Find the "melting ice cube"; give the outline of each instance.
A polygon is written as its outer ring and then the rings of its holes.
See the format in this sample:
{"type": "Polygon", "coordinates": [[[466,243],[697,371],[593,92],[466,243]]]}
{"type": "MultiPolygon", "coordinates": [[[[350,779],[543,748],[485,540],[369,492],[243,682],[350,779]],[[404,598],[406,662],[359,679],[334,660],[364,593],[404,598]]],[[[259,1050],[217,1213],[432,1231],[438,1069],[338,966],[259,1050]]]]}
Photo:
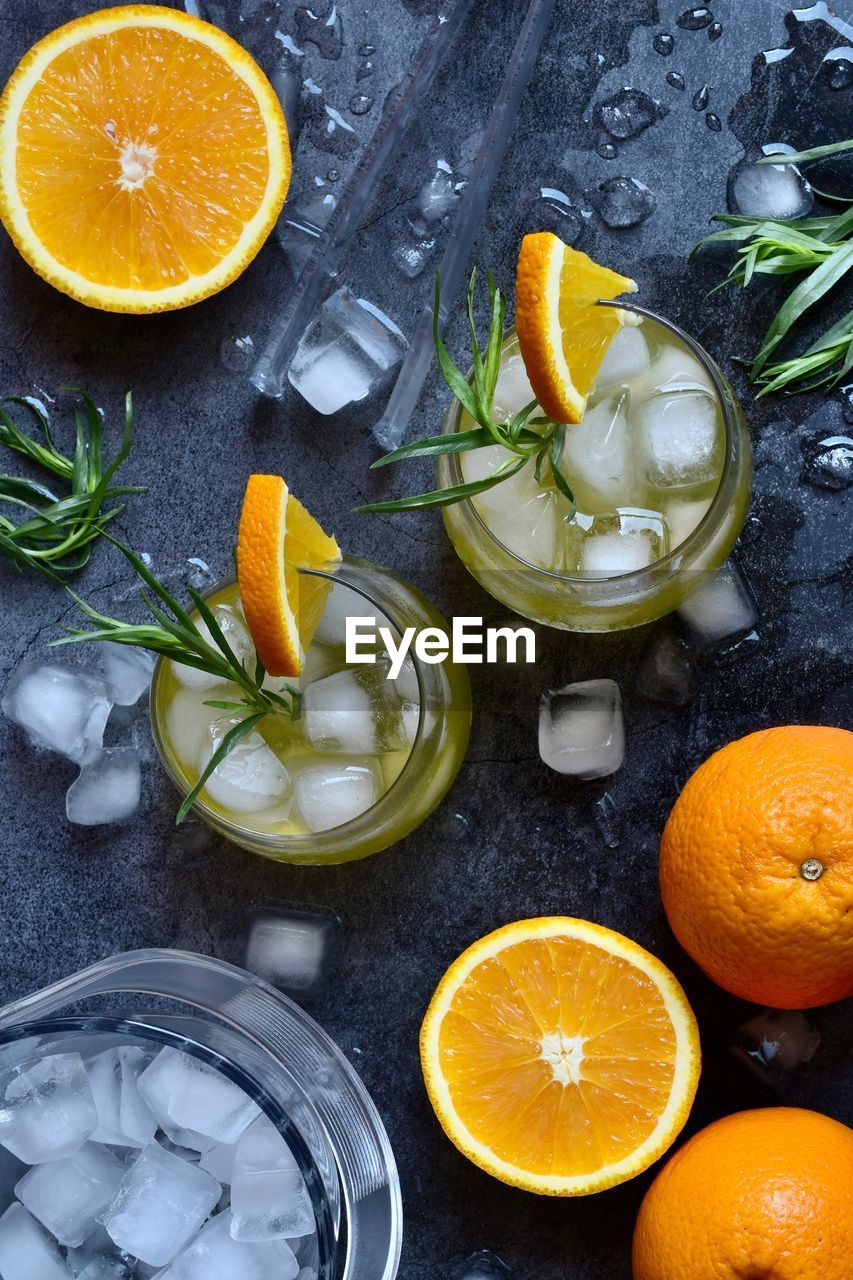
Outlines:
{"type": "Polygon", "coordinates": [[[329,830],[352,820],[373,806],[380,796],[380,779],[373,763],[365,765],[320,766],[302,771],[295,777],[295,797],[297,806],[308,829],[315,832],[329,830]]]}
{"type": "Polygon", "coordinates": [[[650,366],[650,354],[647,341],[640,325],[625,324],[616,333],[610,343],[597,373],[595,384],[598,389],[614,385],[626,386],[646,373],[650,366]]]}
{"type": "Polygon", "coordinates": [[[69,822],[89,826],[125,822],[137,812],[141,795],[141,770],[139,758],[134,750],[127,748],[112,748],[105,750],[91,762],[83,765],[77,778],[70,786],[66,796],[66,812],[69,822]]]}
{"type": "Polygon", "coordinates": [[[679,391],[706,391],[710,394],[714,394],[714,385],[708,371],[702,363],[685,348],[669,344],[661,350],[654,359],[651,370],[651,378],[656,393],[673,393],[679,391]]]}
{"type": "Polygon", "coordinates": [[[660,394],[652,397],[641,406],[636,415],[642,465],[647,479],[653,486],[666,489],[700,486],[714,480],[719,470],[722,438],[718,426],[717,402],[709,395],[693,391],[674,394],[660,394]]]}
{"type": "Polygon", "coordinates": [[[73,667],[54,664],[25,663],[18,667],[5,689],[0,706],[4,714],[25,730],[36,743],[66,756],[77,763],[84,763],[94,758],[102,748],[104,730],[112,705],[104,682],[73,667]]]}
{"type": "Polygon", "coordinates": [[[157,1279],[160,1280],[294,1280],[299,1270],[299,1264],[286,1241],[280,1240],[258,1243],[247,1243],[234,1240],[231,1235],[231,1214],[227,1210],[218,1214],[207,1223],[196,1238],[157,1279]]]}
{"type": "Polygon", "coordinates": [[[813,204],[814,198],[811,186],[796,166],[788,163],[781,162],[777,164],[765,164],[747,163],[736,172],[731,182],[730,197],[734,212],[747,216],[779,220],[795,219],[808,216],[813,204]]]}
{"type": "Polygon", "coordinates": [[[81,1148],[95,1130],[97,1123],[97,1112],[83,1061],[78,1053],[47,1055],[34,1065],[12,1076],[6,1084],[0,1108],[0,1143],[20,1159],[30,1165],[66,1158],[81,1148]]]}
{"type": "Polygon", "coordinates": [[[511,511],[495,512],[489,519],[489,530],[505,547],[525,562],[542,568],[557,569],[562,567],[564,533],[562,521],[563,509],[555,494],[544,490],[526,499],[511,511]]]}
{"type": "Polygon", "coordinates": [[[658,512],[623,508],[614,516],[597,516],[581,542],[579,564],[580,572],[598,579],[640,571],[660,558],[667,550],[665,525],[662,516],[658,512]]]}
{"type": "Polygon", "coordinates": [[[98,1124],[91,1141],[123,1147],[144,1147],[154,1136],[158,1123],[138,1090],[138,1080],[148,1063],[148,1057],[140,1046],[123,1046],[105,1050],[87,1062],[87,1072],[98,1116],[98,1124]]]}
{"type": "Polygon", "coordinates": [[[693,641],[699,650],[710,651],[725,641],[750,631],[757,621],[757,607],[750,588],[734,561],[729,561],[719,570],[702,575],[701,585],[676,611],[687,624],[693,641]]]}
{"type": "MultiPolygon", "coordinates": [[[[207,779],[204,790],[208,797],[225,809],[237,812],[258,812],[286,801],[291,787],[290,776],[287,769],[258,731],[252,731],[232,748],[207,779]]],[[[199,770],[205,769],[228,731],[241,722],[242,717],[226,717],[212,724],[199,760],[199,770]]]]}
{"type": "Polygon", "coordinates": [[[325,645],[344,646],[346,638],[346,623],[348,617],[357,617],[361,619],[370,619],[360,628],[363,634],[387,624],[385,616],[375,611],[361,593],[342,583],[335,583],[327,596],[323,615],[315,633],[315,641],[325,645]]]}
{"type": "Polygon", "coordinates": [[[676,706],[685,706],[695,698],[695,688],[690,650],[680,638],[666,629],[653,635],[642,656],[635,683],[637,691],[650,700],[676,706]]]}
{"type": "Polygon", "coordinates": [[[305,736],[315,749],[347,755],[367,755],[400,749],[402,742],[400,734],[400,698],[394,681],[387,679],[388,664],[381,661],[374,664],[337,672],[312,682],[305,688],[302,715],[305,736]]]}
{"type": "Polygon", "coordinates": [[[107,641],[99,646],[99,651],[104,679],[113,703],[118,706],[134,706],[143,693],[149,688],[154,668],[154,658],[149,652],[138,648],[107,641]]]}
{"type": "Polygon", "coordinates": [[[72,1273],[51,1238],[19,1203],[12,1203],[0,1218],[0,1274],[4,1280],[70,1280],[72,1273]]]}
{"type": "Polygon", "coordinates": [[[458,195],[450,167],[444,162],[439,162],[432,177],[425,182],[411,203],[407,215],[412,228],[418,236],[424,236],[433,231],[444,221],[457,203],[458,195]]]}
{"type": "Polygon", "coordinates": [[[601,679],[576,683],[543,695],[540,706],[539,731],[539,751],[543,762],[555,771],[584,779],[591,779],[610,775],[620,768],[624,758],[625,740],[619,688],[613,680],[601,679]]]}
{"type": "Polygon", "coordinates": [[[203,1134],[217,1142],[234,1143],[246,1128],[260,1113],[260,1109],[241,1089],[218,1070],[195,1058],[170,1047],[165,1047],[139,1077],[138,1088],[158,1121],[203,1134]]]}
{"type": "Polygon", "coordinates": [[[312,1204],[300,1170],[283,1137],[267,1117],[261,1116],[245,1133],[237,1145],[233,1174],[231,1208],[232,1215],[231,1234],[234,1239],[252,1242],[301,1237],[315,1231],[315,1220],[312,1204]]]}
{"type": "Polygon", "coordinates": [[[21,1179],[16,1188],[17,1197],[25,1207],[64,1246],[80,1246],[96,1228],[96,1218],[106,1207],[113,1197],[126,1171],[125,1166],[111,1153],[92,1143],[88,1143],[67,1159],[55,1160],[35,1166],[21,1179]]]}
{"type": "Polygon", "coordinates": [[[573,487],[580,507],[593,514],[612,510],[630,489],[633,478],[633,459],[629,438],[626,394],[604,398],[586,412],[581,423],[566,428],[560,469],[573,487]]]}
{"type": "Polygon", "coordinates": [[[124,1177],[102,1220],[112,1240],[122,1249],[147,1263],[164,1267],[190,1242],[219,1200],[221,1187],[208,1173],[166,1151],[155,1141],[145,1147],[124,1177]]]}
{"type": "Polygon", "coordinates": [[[332,913],[311,912],[296,908],[266,908],[255,913],[249,928],[245,957],[246,968],[285,992],[298,996],[317,993],[325,984],[334,960],[339,922],[332,913]]]}
{"type": "Polygon", "coordinates": [[[367,300],[357,298],[347,287],[338,290],[327,299],[301,339],[288,374],[292,386],[322,415],[331,415],[347,405],[366,399],[374,385],[399,364],[408,348],[408,341],[393,321],[367,300]]]}

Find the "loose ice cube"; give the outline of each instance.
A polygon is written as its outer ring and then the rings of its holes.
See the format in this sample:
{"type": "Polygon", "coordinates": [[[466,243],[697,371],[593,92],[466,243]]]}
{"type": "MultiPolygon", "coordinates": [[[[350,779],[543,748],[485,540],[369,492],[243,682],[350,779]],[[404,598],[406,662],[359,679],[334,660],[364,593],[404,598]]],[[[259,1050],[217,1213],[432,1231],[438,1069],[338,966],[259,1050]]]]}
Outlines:
{"type": "MultiPolygon", "coordinates": [[[[536,401],[536,397],[529,380],[521,354],[516,353],[510,356],[501,364],[495,388],[493,407],[495,419],[501,422],[508,422],[523,408],[536,401]]],[[[532,410],[531,416],[536,416],[536,410],[532,410]]]]}
{"type": "MultiPolygon", "coordinates": [[[[226,809],[238,812],[258,812],[285,801],[290,791],[290,776],[285,766],[258,732],[254,730],[236,744],[216,767],[205,783],[204,792],[216,803],[226,809]]],[[[230,729],[239,724],[242,717],[227,717],[215,721],[199,758],[199,770],[206,768],[220,743],[230,729]]]]}
{"type": "Polygon", "coordinates": [[[661,515],[657,512],[625,508],[619,510],[616,516],[598,516],[581,541],[579,563],[581,573],[598,578],[603,578],[636,572],[648,566],[665,554],[667,548],[665,527],[661,515]]]}
{"type": "Polygon", "coordinates": [[[158,1278],[158,1280],[294,1280],[299,1269],[295,1256],[286,1241],[280,1240],[264,1243],[242,1243],[231,1237],[231,1215],[227,1210],[210,1219],[195,1239],[158,1278]]]}
{"type": "Polygon", "coordinates": [[[711,482],[716,478],[720,464],[722,436],[718,428],[718,413],[715,399],[703,393],[659,394],[646,401],[636,414],[641,462],[646,478],[651,485],[665,489],[694,487],[711,482]]]}
{"type": "Polygon", "coordinates": [[[458,197],[450,168],[443,160],[437,166],[433,175],[422,187],[411,203],[407,214],[411,227],[418,236],[424,236],[436,229],[447,217],[456,205],[458,197]]]}
{"type": "Polygon", "coordinates": [[[66,756],[77,763],[84,763],[94,758],[102,748],[104,729],[112,706],[104,682],[74,667],[25,663],[18,667],[5,689],[0,706],[4,714],[25,730],[36,743],[66,756]]]}
{"type": "Polygon", "coordinates": [[[31,1067],[12,1076],[6,1083],[0,1110],[0,1142],[26,1164],[35,1164],[68,1157],[81,1148],[97,1127],[97,1115],[83,1060],[78,1053],[48,1055],[31,1067]]]}
{"type": "Polygon", "coordinates": [[[235,1142],[247,1127],[260,1113],[259,1107],[236,1085],[217,1069],[171,1047],[165,1047],[141,1075],[138,1082],[140,1092],[161,1125],[177,1126],[203,1134],[221,1143],[235,1142]]]}
{"type": "Polygon", "coordinates": [[[400,699],[395,683],[388,679],[388,662],[381,662],[338,672],[310,683],[304,690],[302,717],[305,737],[315,749],[343,755],[367,755],[400,749],[400,699]]]}
{"type": "Polygon", "coordinates": [[[129,706],[135,705],[143,693],[149,688],[154,668],[154,657],[145,650],[112,642],[100,644],[99,651],[104,678],[114,705],[129,706]]]}
{"type": "Polygon", "coordinates": [[[681,639],[669,631],[656,633],[647,646],[642,656],[635,683],[638,692],[653,701],[678,706],[685,706],[695,698],[695,688],[690,651],[681,639]]]}
{"type": "Polygon", "coordinates": [[[544,763],[557,772],[585,779],[607,776],[619,769],[624,759],[625,739],[619,688],[613,680],[601,679],[572,684],[543,696],[540,707],[539,730],[539,752],[544,763]]]}
{"type": "Polygon", "coordinates": [[[731,201],[735,212],[745,216],[781,220],[795,219],[808,216],[814,200],[811,186],[796,166],[782,162],[778,164],[766,164],[746,163],[733,177],[730,188],[731,201]]]}
{"type": "Polygon", "coordinates": [[[139,1046],[121,1046],[106,1050],[87,1062],[87,1070],[98,1116],[98,1126],[92,1136],[92,1141],[122,1147],[144,1147],[154,1136],[158,1123],[138,1090],[138,1078],[149,1063],[145,1053],[139,1046]]]}
{"type": "Polygon", "coordinates": [[[616,332],[607,349],[596,376],[595,385],[598,389],[614,385],[625,386],[644,375],[650,367],[650,356],[648,344],[641,326],[626,324],[616,332]]]}
{"type": "Polygon", "coordinates": [[[380,790],[379,778],[374,765],[352,765],[337,767],[329,765],[307,769],[295,776],[295,797],[297,806],[308,829],[315,832],[324,831],[349,822],[373,806],[379,798],[380,790]]]}
{"type": "Polygon", "coordinates": [[[297,392],[322,415],[331,415],[347,405],[365,399],[375,384],[399,364],[408,348],[408,342],[397,326],[370,302],[357,298],[347,287],[338,290],[327,299],[301,339],[288,373],[289,380],[297,392]]]}
{"type": "Polygon", "coordinates": [[[137,812],[141,795],[141,769],[139,759],[135,751],[129,748],[105,749],[93,762],[84,765],[66,794],[66,811],[69,822],[89,826],[125,822],[137,812]]]}
{"type": "Polygon", "coordinates": [[[298,909],[270,909],[256,912],[250,926],[245,955],[245,967],[278,988],[296,996],[317,993],[325,983],[334,957],[339,922],[332,913],[321,914],[298,909]]]}
{"type": "Polygon", "coordinates": [[[457,1260],[451,1265],[448,1280],[513,1280],[509,1267],[495,1254],[491,1250],[483,1249],[457,1260]]]}
{"type": "Polygon", "coordinates": [[[627,410],[627,395],[623,393],[600,401],[586,412],[581,423],[566,427],[560,469],[571,485],[582,510],[595,514],[611,510],[623,500],[632,487],[634,467],[629,438],[627,410]]]}
{"type": "Polygon", "coordinates": [[[29,1212],[42,1223],[59,1242],[66,1246],[80,1246],[96,1227],[96,1216],[102,1212],[113,1197],[125,1173],[125,1166],[111,1153],[91,1143],[87,1143],[71,1157],[34,1166],[16,1186],[16,1196],[29,1212]]]}
{"type": "Polygon", "coordinates": [[[103,1215],[103,1222],[111,1238],[122,1249],[145,1262],[157,1266],[164,1266],[173,1260],[195,1235],[218,1201],[222,1188],[209,1174],[167,1152],[155,1141],[145,1148],[125,1175],[112,1201],[103,1215]]]}
{"type": "Polygon", "coordinates": [[[72,1273],[49,1236],[20,1204],[14,1202],[0,1218],[0,1274],[4,1280],[70,1280],[72,1273]]]}
{"type": "Polygon", "coordinates": [[[315,1220],[311,1201],[297,1163],[281,1134],[266,1116],[261,1116],[246,1132],[237,1144],[234,1166],[231,1209],[232,1214],[231,1231],[233,1239],[252,1242],[304,1236],[315,1230],[315,1220]]]}
{"type": "Polygon", "coordinates": [[[361,593],[341,583],[335,583],[327,596],[323,615],[315,633],[315,641],[324,645],[344,645],[346,638],[346,622],[348,617],[368,618],[370,622],[365,622],[360,629],[364,633],[376,632],[379,626],[387,624],[386,618],[374,610],[361,593]]]}
{"type": "Polygon", "coordinates": [[[687,624],[696,647],[704,651],[709,651],[726,641],[750,631],[757,621],[757,608],[751,591],[734,561],[730,561],[719,570],[702,575],[701,585],[678,609],[678,613],[687,624]]]}
{"type": "MultiPolygon", "coordinates": [[[[254,675],[255,648],[243,617],[233,605],[219,604],[213,607],[212,612],[227,643],[238,660],[246,666],[250,675],[254,675]]],[[[204,691],[222,684],[223,680],[209,672],[200,670],[186,664],[172,662],[172,671],[179,682],[187,688],[204,691]]],[[[218,653],[222,652],[204,620],[198,619],[196,625],[201,637],[218,653]]]]}

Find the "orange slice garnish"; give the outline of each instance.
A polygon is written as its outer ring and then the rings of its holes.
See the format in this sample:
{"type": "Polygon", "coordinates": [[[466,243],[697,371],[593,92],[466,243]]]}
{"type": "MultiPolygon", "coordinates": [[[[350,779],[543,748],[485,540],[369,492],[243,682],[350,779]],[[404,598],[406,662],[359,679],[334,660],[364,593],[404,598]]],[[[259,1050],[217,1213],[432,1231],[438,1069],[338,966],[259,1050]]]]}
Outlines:
{"type": "Polygon", "coordinates": [[[437,1115],[450,1140],[477,1165],[500,1180],[543,1195],[578,1195],[598,1191],[639,1174],[668,1148],[686,1121],[698,1081],[700,1056],[697,1024],[680,984],[661,962],[623,935],[579,919],[550,917],[512,923],[478,941],[454,962],[442,980],[429,1007],[421,1033],[421,1056],[426,1085],[437,1115]]]}
{"type": "Polygon", "coordinates": [[[268,674],[275,676],[297,676],[322,615],[331,582],[326,578],[304,573],[299,570],[327,568],[342,558],[336,539],[325,533],[317,521],[290,492],[281,476],[251,475],[248,480],[240,519],[237,549],[238,582],[244,615],[257,651],[268,674]]]}
{"type": "Polygon", "coordinates": [[[186,306],[219,290],[239,275],[259,250],[279,214],[289,184],[291,164],[287,130],[281,106],[268,80],[248,53],[221,30],[175,9],[151,5],[132,5],[94,12],[55,30],[30,49],[10,79],[0,100],[0,216],[20,252],[35,270],[53,285],[88,305],[112,311],[153,312],[186,306]]]}
{"type": "Polygon", "coordinates": [[[618,308],[597,306],[597,302],[638,290],[634,281],[594,262],[589,256],[568,246],[552,233],[540,232],[524,236],[518,258],[516,282],[516,327],[520,349],[531,386],[544,412],[556,422],[571,423],[581,422],[589,393],[610,342],[625,321],[625,313],[618,308]]]}

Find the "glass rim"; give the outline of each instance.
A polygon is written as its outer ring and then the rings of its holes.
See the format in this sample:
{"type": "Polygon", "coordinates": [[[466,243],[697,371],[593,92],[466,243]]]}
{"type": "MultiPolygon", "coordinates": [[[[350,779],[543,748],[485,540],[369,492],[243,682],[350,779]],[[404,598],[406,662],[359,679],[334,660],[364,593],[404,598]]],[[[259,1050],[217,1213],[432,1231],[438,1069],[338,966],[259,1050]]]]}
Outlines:
{"type": "MultiPolygon", "coordinates": [[[[373,805],[345,823],[317,832],[277,832],[264,831],[228,818],[198,797],[191,809],[221,834],[246,837],[271,852],[280,849],[308,851],[311,846],[319,846],[315,851],[319,853],[333,851],[323,847],[338,844],[343,834],[364,828],[368,831],[375,824],[368,820],[393,796],[399,795],[401,781],[409,770],[416,751],[423,742],[425,731],[425,692],[421,661],[414,652],[410,652],[418,683],[419,698],[418,725],[406,759],[396,777],[373,805]]],[[[340,582],[356,592],[384,616],[402,636],[403,629],[384,604],[378,601],[364,589],[339,576],[337,569],[351,565],[357,569],[373,570],[381,568],[359,557],[344,555],[339,562],[330,562],[329,569],[301,569],[300,573],[340,582]]],[[[154,741],[163,766],[180,793],[185,797],[191,789],[167,756],[163,746],[167,738],[159,722],[157,696],[151,696],[149,711],[154,741]]],[[[232,573],[221,577],[202,594],[205,600],[220,591],[237,584],[236,574],[232,573]]],[[[156,694],[156,687],[170,659],[159,654],[153,674],[151,686],[152,694],[156,694]]]]}
{"type": "MultiPolygon", "coordinates": [[[[706,512],[686,538],[660,558],[641,568],[621,573],[579,576],[532,564],[503,543],[489,527],[469,497],[456,504],[485,533],[486,537],[517,563],[517,569],[553,582],[584,588],[611,583],[629,584],[638,583],[671,566],[675,556],[683,557],[704,540],[703,535],[719,523],[722,495],[727,488],[735,466],[731,447],[736,435],[736,416],[727,398],[725,380],[713,359],[700,343],[674,322],[645,307],[616,300],[601,300],[597,305],[608,306],[634,313],[652,320],[678,337],[698,359],[709,376],[721,411],[725,436],[724,460],[719,480],[706,512]]],[[[450,466],[455,469],[457,479],[462,476],[459,453],[449,456],[450,466]]],[[[450,410],[454,424],[459,420],[463,407],[458,404],[450,410]]],[[[502,346],[517,333],[514,326],[503,335],[502,346]]]]}

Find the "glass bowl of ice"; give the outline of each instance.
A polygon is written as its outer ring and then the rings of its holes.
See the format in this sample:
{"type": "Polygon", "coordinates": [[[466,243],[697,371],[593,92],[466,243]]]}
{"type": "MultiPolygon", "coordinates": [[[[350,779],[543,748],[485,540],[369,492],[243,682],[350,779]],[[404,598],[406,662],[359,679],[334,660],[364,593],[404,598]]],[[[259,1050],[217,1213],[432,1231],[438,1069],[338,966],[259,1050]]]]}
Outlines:
{"type": "Polygon", "coordinates": [[[389,1142],[375,1108],[346,1059],[316,1024],[287,998],[240,969],[207,957],[152,949],[116,956],[0,1011],[0,1274],[4,1280],[321,1280],[394,1280],[402,1237],[399,1185],[389,1142]],[[135,993],[133,1009],[114,1006],[118,993],[135,993]],[[98,1011],[78,1012],[94,1000],[98,1011]]]}
{"type": "MultiPolygon", "coordinates": [[[[390,570],[347,556],[330,576],[332,580],[325,611],[298,678],[265,677],[273,691],[299,686],[299,716],[269,715],[212,771],[194,809],[213,829],[246,849],[283,862],[334,863],[365,857],[396,842],[420,825],[452,785],[467,748],[471,714],[470,686],[466,668],[453,663],[425,664],[411,652],[396,670],[379,630],[384,627],[397,646],[406,628],[449,627],[443,618],[414,586],[390,570]],[[360,618],[363,650],[375,654],[373,663],[347,664],[344,632],[348,617],[360,618]]],[[[240,690],[197,670],[161,658],[155,670],[150,699],[153,736],[166,769],[183,795],[188,795],[224,735],[238,722],[220,706],[240,690]]],[[[205,598],[232,649],[242,661],[253,661],[254,648],[242,613],[238,585],[233,578],[217,583],[205,598]]]]}

